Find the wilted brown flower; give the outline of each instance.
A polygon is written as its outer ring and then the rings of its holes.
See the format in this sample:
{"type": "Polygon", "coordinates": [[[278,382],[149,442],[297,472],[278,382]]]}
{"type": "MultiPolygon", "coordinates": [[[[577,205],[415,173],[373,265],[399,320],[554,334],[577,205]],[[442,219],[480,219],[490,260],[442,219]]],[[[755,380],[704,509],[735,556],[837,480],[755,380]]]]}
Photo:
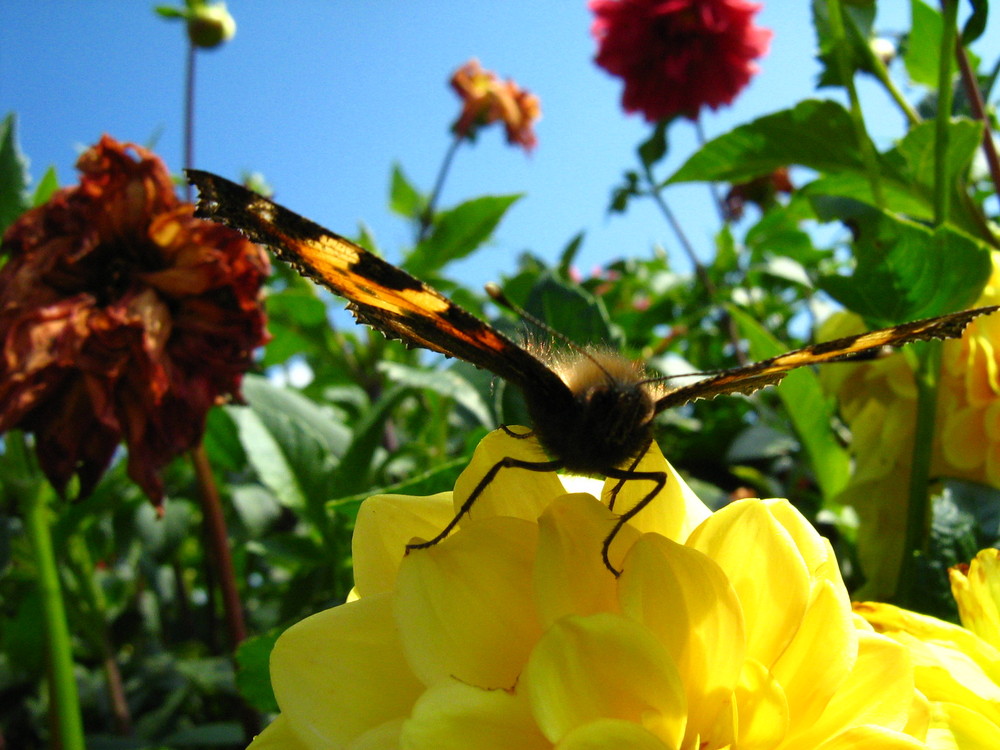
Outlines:
{"type": "Polygon", "coordinates": [[[56,487],[62,490],[75,473],[79,478],[81,496],[91,491],[108,465],[120,440],[129,447],[128,473],[155,503],[162,501],[163,489],[157,470],[200,439],[208,409],[225,396],[235,396],[255,348],[267,340],[259,290],[269,267],[264,252],[231,229],[193,217],[193,206],[178,200],[164,162],[144,148],[105,137],[80,157],[81,184],[57,191],[47,203],[25,213],[5,232],[2,249],[8,260],[0,271],[0,433],[16,427],[34,434],[41,468],[56,487]]]}
{"type": "Polygon", "coordinates": [[[536,95],[522,89],[513,80],[503,81],[493,72],[483,69],[477,59],[472,59],[456,71],[451,78],[451,86],[464,102],[462,112],[452,127],[452,131],[461,137],[473,140],[480,128],[497,121],[502,121],[506,129],[508,143],[517,144],[529,152],[538,143],[533,128],[534,122],[540,118],[540,104],[536,95]]]}

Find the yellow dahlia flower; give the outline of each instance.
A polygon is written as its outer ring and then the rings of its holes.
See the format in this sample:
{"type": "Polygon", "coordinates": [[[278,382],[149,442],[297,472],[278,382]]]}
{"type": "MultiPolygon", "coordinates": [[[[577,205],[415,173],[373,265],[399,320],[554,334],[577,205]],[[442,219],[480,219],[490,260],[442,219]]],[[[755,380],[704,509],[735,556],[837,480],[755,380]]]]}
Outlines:
{"type": "Polygon", "coordinates": [[[928,744],[933,747],[992,750],[1000,746],[1000,620],[998,616],[1000,581],[999,551],[988,549],[979,553],[970,566],[961,566],[950,571],[952,590],[958,604],[963,627],[885,604],[862,603],[855,606],[857,612],[877,631],[907,647],[912,654],[917,690],[930,701],[930,722],[927,735],[928,744]]]}
{"type": "MultiPolygon", "coordinates": [[[[360,508],[354,540],[356,587],[351,601],[293,625],[278,641],[271,656],[272,684],[282,713],[252,744],[252,750],[410,748],[500,750],[631,748],[642,750],[921,748],[929,720],[927,703],[915,691],[911,656],[898,642],[857,625],[830,544],[785,500],[741,500],[712,515],[653,447],[639,468],[668,472],[668,488],[615,537],[610,559],[623,573],[616,579],[601,560],[601,545],[615,518],[598,499],[610,485],[518,470],[502,471],[455,533],[432,548],[402,555],[412,538],[429,538],[448,522],[468,490],[500,457],[539,458],[537,444],[496,432],[484,439],[454,492],[423,498],[374,496],[360,508]]],[[[647,490],[642,481],[627,484],[617,503],[635,502],[647,490]]]]}
{"type": "MultiPolygon", "coordinates": [[[[857,549],[867,581],[862,593],[865,598],[882,599],[892,597],[902,558],[916,415],[917,391],[912,371],[902,352],[886,358],[859,364],[842,364],[821,369],[820,376],[827,390],[837,397],[841,415],[853,434],[851,449],[856,465],[850,483],[838,499],[856,509],[861,520],[857,549]]],[[[943,341],[943,358],[939,384],[931,476],[959,478],[1000,487],[1000,348],[1000,315],[977,318],[968,327],[962,339],[943,341]]],[[[860,332],[864,327],[857,315],[840,312],[829,319],[819,331],[822,341],[860,332]]],[[[1000,254],[993,253],[994,273],[975,306],[1000,304],[1000,254]]]]}

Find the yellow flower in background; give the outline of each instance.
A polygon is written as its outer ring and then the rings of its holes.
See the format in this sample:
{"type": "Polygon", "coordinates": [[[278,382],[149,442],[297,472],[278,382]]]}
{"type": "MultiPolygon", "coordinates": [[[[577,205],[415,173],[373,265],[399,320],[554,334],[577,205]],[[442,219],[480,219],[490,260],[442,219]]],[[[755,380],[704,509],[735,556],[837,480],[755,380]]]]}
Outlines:
{"type": "Polygon", "coordinates": [[[927,733],[927,744],[932,747],[992,750],[1000,746],[1000,620],[998,613],[1000,582],[1000,551],[988,549],[979,553],[970,565],[953,568],[950,572],[953,593],[958,603],[963,627],[889,605],[868,602],[855,605],[856,612],[866,619],[873,629],[905,646],[912,654],[917,689],[930,703],[930,722],[927,733]]]}
{"type": "MultiPolygon", "coordinates": [[[[456,748],[706,750],[729,748],[921,748],[929,720],[927,704],[915,691],[910,652],[893,640],[857,624],[830,545],[786,500],[741,500],[712,515],[653,447],[638,469],[669,473],[667,488],[615,537],[610,559],[623,573],[615,579],[601,560],[601,545],[616,518],[594,495],[607,495],[612,484],[517,470],[502,470],[455,533],[433,547],[403,556],[404,546],[414,538],[429,538],[447,523],[471,487],[503,456],[538,459],[538,444],[496,432],[485,438],[453,492],[425,498],[382,496],[367,500],[359,512],[354,540],[356,586],[351,601],[295,624],[278,640],[271,657],[272,684],[282,713],[252,744],[252,750],[324,748],[456,748]]],[[[637,501],[648,488],[640,481],[625,484],[616,507],[637,501]]]]}
{"type": "MultiPolygon", "coordinates": [[[[852,432],[851,451],[856,465],[850,483],[837,500],[856,508],[860,519],[858,551],[867,582],[860,594],[863,598],[882,599],[891,598],[900,566],[907,514],[908,482],[912,461],[917,395],[913,373],[903,352],[885,358],[863,363],[821,368],[820,376],[826,390],[836,396],[842,417],[852,432]]],[[[1000,488],[1000,351],[994,349],[1000,341],[1000,316],[985,316],[972,321],[961,339],[944,341],[930,476],[964,479],[1000,488]]],[[[858,315],[839,313],[831,317],[820,329],[820,340],[827,340],[863,331],[863,325],[858,315]]],[[[1000,254],[993,253],[994,273],[975,306],[1000,304],[1000,254]]]]}

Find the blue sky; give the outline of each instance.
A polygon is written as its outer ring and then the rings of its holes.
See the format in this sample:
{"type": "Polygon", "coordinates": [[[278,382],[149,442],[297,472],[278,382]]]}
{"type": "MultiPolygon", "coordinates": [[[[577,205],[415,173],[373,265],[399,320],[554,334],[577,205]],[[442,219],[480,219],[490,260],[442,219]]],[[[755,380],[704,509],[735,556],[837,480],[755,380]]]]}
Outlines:
{"type": "MultiPolygon", "coordinates": [[[[622,84],[593,65],[594,44],[589,32],[591,17],[584,0],[448,0],[359,2],[234,0],[229,4],[239,26],[235,39],[221,49],[199,55],[195,165],[238,179],[243,169],[263,172],[283,204],[343,234],[354,235],[360,221],[368,224],[390,261],[411,239],[411,229],[385,209],[390,167],[396,161],[422,189],[429,189],[449,142],[448,126],[458,114],[458,101],[445,83],[453,70],[471,57],[539,95],[544,115],[537,128],[539,145],[531,156],[506,146],[500,130],[484,132],[475,146],[460,149],[442,200],[444,206],[485,193],[525,193],[497,232],[495,244],[458,269],[464,281],[478,284],[514,270],[516,254],[527,248],[551,260],[576,232],[587,232],[580,264],[584,271],[622,256],[646,254],[658,243],[677,253],[675,239],[651,205],[635,205],[625,216],[607,216],[608,195],[625,169],[634,166],[634,147],[649,131],[641,117],[624,115],[619,105],[622,84]]],[[[182,90],[185,41],[181,25],[164,22],[152,13],[152,3],[130,1],[6,0],[0,32],[0,106],[20,114],[20,140],[37,178],[48,165],[56,165],[62,183],[73,181],[76,150],[107,132],[120,139],[154,144],[173,171],[181,168],[182,90]]],[[[762,72],[732,106],[703,118],[709,136],[812,95],[817,71],[808,3],[798,0],[770,0],[759,15],[759,23],[775,30],[770,54],[761,61],[762,72]]],[[[696,246],[706,254],[718,225],[705,185],[672,189],[667,196],[696,246]]],[[[901,118],[870,85],[866,94],[871,133],[883,142],[901,133],[901,118]]],[[[693,128],[679,122],[672,131],[669,166],[677,167],[695,148],[693,128]]],[[[880,27],[896,31],[908,25],[908,2],[882,0],[880,27]]],[[[997,54],[997,22],[978,49],[991,62],[997,54]]]]}

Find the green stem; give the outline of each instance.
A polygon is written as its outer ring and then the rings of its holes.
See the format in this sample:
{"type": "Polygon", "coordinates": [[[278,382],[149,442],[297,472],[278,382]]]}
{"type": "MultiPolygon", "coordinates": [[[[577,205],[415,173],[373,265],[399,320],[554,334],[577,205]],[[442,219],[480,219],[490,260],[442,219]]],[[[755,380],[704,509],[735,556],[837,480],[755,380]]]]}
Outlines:
{"type": "Polygon", "coordinates": [[[976,119],[983,123],[983,151],[987,162],[994,188],[994,192],[1000,192],[1000,159],[992,136],[991,123],[985,109],[983,94],[980,90],[976,76],[961,40],[956,39],[956,57],[958,61],[962,82],[970,103],[970,107],[976,119]]]}
{"type": "Polygon", "coordinates": [[[433,223],[434,211],[455,154],[464,137],[456,135],[449,146],[438,172],[433,188],[426,207],[421,215],[416,239],[418,243],[426,237],[433,223]]]}
{"type": "MultiPolygon", "coordinates": [[[[50,698],[60,750],[84,750],[85,742],[69,632],[49,523],[49,501],[52,495],[50,485],[40,480],[26,487],[22,495],[23,516],[37,567],[38,584],[41,592],[50,684],[50,698]]],[[[8,450],[22,452],[27,459],[28,450],[23,441],[8,433],[8,450]]]]}
{"type": "Polygon", "coordinates": [[[921,116],[905,97],[890,75],[887,67],[880,57],[873,52],[870,52],[869,59],[870,66],[874,75],[906,117],[911,126],[919,125],[922,121],[921,116]]]}
{"type": "Polygon", "coordinates": [[[936,417],[938,376],[941,364],[941,341],[932,341],[926,343],[918,355],[918,362],[915,374],[918,395],[915,431],[909,482],[909,494],[903,552],[897,585],[896,600],[902,606],[912,607],[916,602],[917,563],[925,551],[930,516],[929,487],[936,417]]]}
{"type": "Polygon", "coordinates": [[[935,123],[934,175],[934,212],[935,224],[940,226],[948,221],[950,197],[952,188],[947,179],[949,141],[951,114],[953,106],[952,63],[956,41],[956,29],[958,5],[957,0],[942,0],[942,31],[938,85],[938,106],[935,123]]]}
{"type": "Polygon", "coordinates": [[[881,184],[877,154],[867,132],[849,58],[849,43],[845,31],[841,0],[829,0],[828,5],[830,29],[835,42],[835,56],[839,74],[848,93],[850,104],[850,114],[863,163],[876,206],[882,208],[886,205],[881,184]]]}

